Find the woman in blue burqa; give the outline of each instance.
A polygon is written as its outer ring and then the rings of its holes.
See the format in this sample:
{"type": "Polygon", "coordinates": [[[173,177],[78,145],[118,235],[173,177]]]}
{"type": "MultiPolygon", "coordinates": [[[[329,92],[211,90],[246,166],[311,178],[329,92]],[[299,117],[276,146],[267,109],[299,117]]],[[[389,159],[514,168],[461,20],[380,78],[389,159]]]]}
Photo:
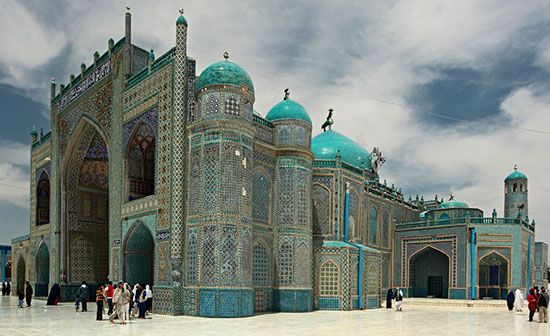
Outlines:
{"type": "Polygon", "coordinates": [[[60,299],[60,288],[59,284],[54,284],[51,289],[48,297],[47,304],[48,305],[57,305],[60,299]]]}
{"type": "Polygon", "coordinates": [[[515,298],[514,291],[514,289],[511,289],[507,296],[506,302],[507,300],[507,306],[510,311],[513,310],[515,298]]]}
{"type": "Polygon", "coordinates": [[[386,303],[386,308],[391,309],[392,307],[392,301],[394,298],[394,293],[392,288],[389,288],[387,292],[386,303]]]}

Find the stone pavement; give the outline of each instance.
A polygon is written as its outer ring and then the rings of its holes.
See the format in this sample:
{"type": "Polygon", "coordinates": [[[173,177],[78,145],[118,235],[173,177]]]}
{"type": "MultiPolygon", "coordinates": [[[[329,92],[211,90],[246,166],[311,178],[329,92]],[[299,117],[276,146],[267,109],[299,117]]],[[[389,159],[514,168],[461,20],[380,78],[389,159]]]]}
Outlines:
{"type": "Polygon", "coordinates": [[[153,315],[151,319],[143,320],[132,319],[128,325],[112,325],[107,321],[95,321],[95,303],[89,303],[87,313],[75,313],[73,304],[65,303],[58,306],[45,306],[45,301],[36,300],[31,308],[17,308],[17,300],[13,297],[0,297],[0,335],[68,335],[75,336],[98,335],[197,335],[317,335],[412,335],[416,336],[427,335],[522,335],[550,335],[550,324],[528,323],[527,309],[522,313],[509,312],[506,308],[429,306],[407,305],[405,299],[404,312],[382,309],[346,312],[316,311],[312,313],[276,313],[236,319],[215,319],[153,315]]]}

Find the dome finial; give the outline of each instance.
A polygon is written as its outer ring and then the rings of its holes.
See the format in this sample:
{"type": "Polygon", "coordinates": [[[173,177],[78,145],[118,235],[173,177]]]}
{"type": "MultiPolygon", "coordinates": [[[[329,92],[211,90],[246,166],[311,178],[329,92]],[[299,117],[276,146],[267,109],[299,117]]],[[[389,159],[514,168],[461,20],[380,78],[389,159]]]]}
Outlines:
{"type": "Polygon", "coordinates": [[[518,169],[518,165],[516,164],[514,164],[514,170],[517,171],[518,169]]]}
{"type": "Polygon", "coordinates": [[[331,107],[328,111],[329,111],[329,113],[326,119],[326,120],[321,127],[324,130],[322,131],[326,131],[327,126],[331,131],[331,127],[333,124],[332,116],[334,111],[331,107]]]}
{"type": "Polygon", "coordinates": [[[229,58],[229,54],[226,50],[223,54],[224,59],[227,61],[229,58]]]}
{"type": "Polygon", "coordinates": [[[127,13],[130,13],[130,8],[131,10],[130,6],[126,6],[127,13]]]}
{"type": "Polygon", "coordinates": [[[287,88],[284,90],[285,96],[284,94],[284,99],[282,100],[288,100],[289,98],[290,92],[289,88],[287,88]]]}
{"type": "Polygon", "coordinates": [[[455,195],[451,193],[449,199],[449,201],[453,201],[455,197],[455,195]]]}
{"type": "Polygon", "coordinates": [[[184,10],[185,9],[181,8],[179,10],[180,15],[183,15],[184,14],[184,10]]]}

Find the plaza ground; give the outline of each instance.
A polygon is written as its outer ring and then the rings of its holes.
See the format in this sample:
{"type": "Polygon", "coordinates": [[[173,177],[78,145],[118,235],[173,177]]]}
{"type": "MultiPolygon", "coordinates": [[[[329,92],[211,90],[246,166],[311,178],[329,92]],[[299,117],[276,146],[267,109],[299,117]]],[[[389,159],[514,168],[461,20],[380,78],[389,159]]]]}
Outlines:
{"type": "Polygon", "coordinates": [[[381,309],[345,312],[317,311],[310,313],[282,313],[266,314],[247,318],[229,319],[214,319],[178,316],[153,315],[151,319],[143,320],[132,319],[127,326],[117,324],[112,326],[108,321],[95,321],[96,303],[89,303],[89,313],[75,313],[73,304],[65,303],[58,306],[45,306],[45,301],[35,300],[30,308],[17,308],[17,300],[13,297],[0,297],[0,329],[3,335],[72,335],[76,336],[95,335],[195,335],[334,335],[447,335],[550,335],[550,324],[529,323],[527,310],[521,313],[509,312],[504,305],[500,307],[469,307],[410,305],[405,304],[403,312],[381,309]]]}

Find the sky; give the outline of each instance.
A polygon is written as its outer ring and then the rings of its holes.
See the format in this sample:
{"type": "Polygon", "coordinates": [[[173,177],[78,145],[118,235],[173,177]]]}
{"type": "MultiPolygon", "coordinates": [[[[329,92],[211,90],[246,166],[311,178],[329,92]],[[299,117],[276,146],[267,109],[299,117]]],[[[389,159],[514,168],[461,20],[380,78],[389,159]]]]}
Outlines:
{"type": "Polygon", "coordinates": [[[49,131],[49,89],[52,76],[60,84],[66,84],[71,73],[79,74],[81,63],[91,64],[94,51],[105,52],[109,37],[116,41],[123,36],[125,6],[130,5],[132,16],[132,42],[160,56],[175,44],[175,21],[183,4],[188,25],[188,54],[197,60],[198,71],[221,59],[224,51],[250,74],[254,82],[256,98],[255,109],[263,115],[283,97],[283,89],[291,88],[291,97],[308,109],[314,124],[314,134],[318,133],[329,108],[334,108],[334,128],[368,148],[380,147],[387,161],[380,171],[381,178],[401,188],[406,196],[424,195],[425,199],[453,194],[473,207],[480,207],[489,216],[493,208],[503,215],[503,181],[516,164],[529,178],[529,214],[537,223],[536,239],[550,242],[550,77],[550,1],[443,0],[391,1],[264,1],[254,0],[210,1],[206,0],[170,1],[136,1],[0,0],[0,114],[3,118],[0,124],[0,244],[8,244],[12,238],[29,232],[29,184],[30,130],[33,125],[49,131]]]}

